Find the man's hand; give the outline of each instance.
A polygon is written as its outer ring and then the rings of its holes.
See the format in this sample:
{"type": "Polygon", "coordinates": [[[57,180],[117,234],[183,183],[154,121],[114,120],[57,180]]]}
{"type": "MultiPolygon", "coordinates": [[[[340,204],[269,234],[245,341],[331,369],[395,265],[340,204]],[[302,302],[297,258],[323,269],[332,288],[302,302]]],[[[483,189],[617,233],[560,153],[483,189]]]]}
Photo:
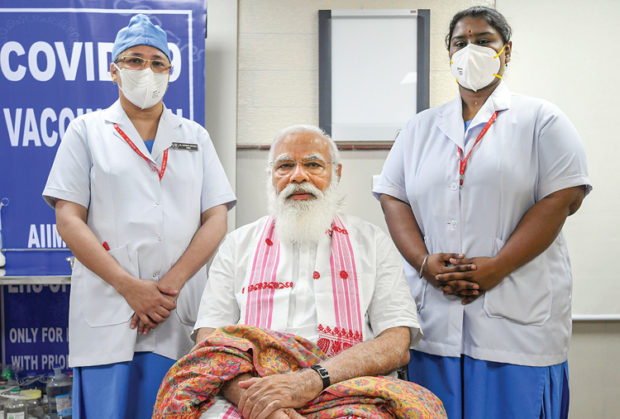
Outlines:
{"type": "MultiPolygon", "coordinates": [[[[255,419],[262,419],[269,418],[279,410],[289,408],[299,408],[317,397],[322,392],[322,383],[319,376],[314,371],[307,369],[299,372],[280,374],[240,381],[238,385],[245,390],[241,396],[237,408],[244,418],[255,419]]],[[[273,416],[277,418],[286,416],[273,416]]]]}
{"type": "Polygon", "coordinates": [[[138,279],[134,278],[123,285],[122,289],[118,290],[135,312],[130,325],[131,329],[140,325],[139,333],[145,334],[148,333],[147,329],[152,329],[165,320],[170,315],[170,311],[176,308],[176,304],[171,297],[161,293],[157,286],[157,283],[149,280],[138,279]]]}

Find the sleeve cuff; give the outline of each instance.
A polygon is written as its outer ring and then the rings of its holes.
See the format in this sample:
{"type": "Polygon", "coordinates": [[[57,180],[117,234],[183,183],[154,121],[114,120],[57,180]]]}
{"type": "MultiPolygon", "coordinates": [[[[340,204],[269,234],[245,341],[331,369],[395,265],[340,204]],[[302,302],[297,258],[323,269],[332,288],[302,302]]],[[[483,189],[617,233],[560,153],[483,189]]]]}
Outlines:
{"type": "Polygon", "coordinates": [[[228,210],[232,209],[236,204],[237,200],[235,194],[225,194],[214,197],[211,197],[207,202],[203,204],[202,212],[203,212],[218,205],[225,204],[228,210]]]}
{"type": "Polygon", "coordinates": [[[372,192],[376,199],[380,199],[380,195],[384,194],[389,195],[404,202],[410,203],[406,194],[402,189],[380,183],[376,185],[372,192]]]}
{"type": "Polygon", "coordinates": [[[547,183],[541,184],[539,187],[537,199],[538,201],[555,192],[564,189],[568,188],[582,185],[586,187],[586,195],[592,190],[592,186],[588,177],[580,174],[572,176],[561,178],[547,183]]]}
{"type": "Polygon", "coordinates": [[[397,323],[392,322],[388,325],[378,324],[377,330],[373,330],[375,334],[375,337],[378,336],[386,330],[391,328],[398,327],[408,327],[410,334],[410,349],[413,349],[421,339],[423,335],[420,325],[416,322],[410,321],[395,322],[397,323]]]}
{"type": "Polygon", "coordinates": [[[76,203],[88,209],[89,205],[89,198],[81,197],[78,193],[47,187],[42,194],[44,200],[53,208],[55,208],[56,201],[59,199],[68,201],[76,203]]]}

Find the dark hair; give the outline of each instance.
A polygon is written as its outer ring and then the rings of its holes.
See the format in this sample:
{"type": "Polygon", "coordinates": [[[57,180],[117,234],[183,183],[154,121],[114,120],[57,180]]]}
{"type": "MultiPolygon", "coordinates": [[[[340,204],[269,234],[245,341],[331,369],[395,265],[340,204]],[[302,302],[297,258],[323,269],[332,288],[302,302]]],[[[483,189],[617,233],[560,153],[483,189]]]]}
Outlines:
{"type": "Polygon", "coordinates": [[[474,6],[461,11],[454,15],[450,23],[449,31],[445,38],[446,46],[449,50],[450,46],[450,43],[454,29],[457,23],[462,19],[467,17],[478,18],[482,18],[498,32],[502,38],[504,44],[508,43],[511,38],[511,28],[504,16],[496,10],[494,9],[482,6],[474,6]]]}

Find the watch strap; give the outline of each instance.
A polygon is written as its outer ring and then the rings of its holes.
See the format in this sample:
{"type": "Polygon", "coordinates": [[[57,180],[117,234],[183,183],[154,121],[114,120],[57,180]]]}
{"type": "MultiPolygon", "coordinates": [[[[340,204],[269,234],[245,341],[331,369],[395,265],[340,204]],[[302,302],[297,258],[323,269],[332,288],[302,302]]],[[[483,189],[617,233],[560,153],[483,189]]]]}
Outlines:
{"type": "Polygon", "coordinates": [[[323,390],[330,386],[330,379],[329,372],[324,367],[319,364],[315,364],[310,367],[310,368],[317,372],[320,377],[322,381],[323,386],[323,390]]]}

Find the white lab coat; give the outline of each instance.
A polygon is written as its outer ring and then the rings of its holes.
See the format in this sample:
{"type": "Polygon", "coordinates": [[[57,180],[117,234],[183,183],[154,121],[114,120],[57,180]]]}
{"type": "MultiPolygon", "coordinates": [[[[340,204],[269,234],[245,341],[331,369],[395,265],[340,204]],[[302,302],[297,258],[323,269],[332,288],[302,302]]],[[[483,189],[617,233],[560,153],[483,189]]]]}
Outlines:
{"type": "MultiPolygon", "coordinates": [[[[101,242],[109,245],[110,253],[127,272],[138,278],[157,280],[165,274],[184,252],[200,225],[201,212],[220,204],[228,204],[229,208],[235,204],[235,198],[207,133],[202,127],[165,109],[161,116],[152,153],[148,150],[118,101],[108,109],[84,115],[71,122],[59,148],[43,194],[47,202],[54,207],[56,198],[71,201],[88,208],[87,224],[101,242]],[[160,168],[164,150],[169,148],[167,166],[161,182],[156,171],[126,143],[113,127],[116,122],[143,154],[160,168]],[[198,151],[170,148],[173,142],[197,144],[198,151]]],[[[69,319],[69,364],[74,367],[106,364],[131,360],[135,351],[150,351],[174,359],[184,355],[192,346],[190,335],[206,278],[206,270],[202,269],[186,282],[178,298],[177,306],[168,319],[146,336],[138,336],[129,326],[133,310],[115,289],[76,260],[72,278],[69,319]]]]}
{"type": "MultiPolygon", "coordinates": [[[[544,197],[558,190],[587,184],[587,192],[591,189],[584,152],[579,136],[567,117],[553,105],[541,100],[510,93],[505,84],[501,82],[465,131],[460,97],[444,105],[418,114],[402,130],[387,159],[379,182],[374,189],[376,196],[385,193],[410,204],[423,235],[429,253],[448,252],[465,253],[467,257],[494,256],[502,248],[527,210],[544,197]],[[459,156],[457,146],[464,147],[464,156],[468,153],[485,124],[497,109],[498,118],[472,153],[467,166],[462,189],[458,185],[459,156]]],[[[566,361],[571,328],[571,298],[572,280],[568,253],[564,237],[561,233],[545,252],[507,277],[497,286],[470,304],[463,307],[457,297],[447,297],[418,276],[414,269],[406,263],[406,273],[417,304],[424,336],[417,349],[432,354],[444,356],[468,355],[476,359],[540,367],[566,361]]]]}

